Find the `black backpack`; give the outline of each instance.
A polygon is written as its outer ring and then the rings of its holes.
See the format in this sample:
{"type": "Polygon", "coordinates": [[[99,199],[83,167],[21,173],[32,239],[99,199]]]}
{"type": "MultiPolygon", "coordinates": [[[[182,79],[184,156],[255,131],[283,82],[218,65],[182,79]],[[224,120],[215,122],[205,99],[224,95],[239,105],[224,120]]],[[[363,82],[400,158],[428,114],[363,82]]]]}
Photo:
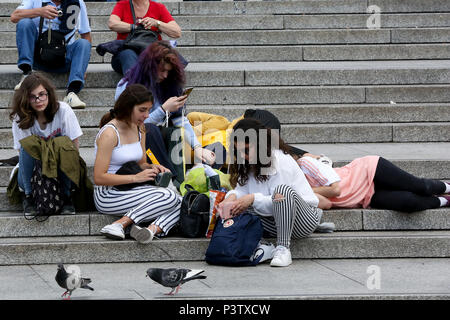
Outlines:
{"type": "Polygon", "coordinates": [[[210,200],[208,196],[197,191],[190,185],[186,184],[185,187],[188,192],[183,197],[181,205],[179,227],[183,236],[191,238],[205,237],[209,223],[210,200]]]}
{"type": "MultiPolygon", "coordinates": [[[[60,183],[57,178],[50,178],[42,174],[42,162],[36,159],[31,180],[32,194],[36,207],[37,212],[37,216],[45,216],[47,217],[59,213],[62,208],[64,203],[62,195],[60,183]]],[[[42,221],[44,220],[36,219],[42,221]]]]}

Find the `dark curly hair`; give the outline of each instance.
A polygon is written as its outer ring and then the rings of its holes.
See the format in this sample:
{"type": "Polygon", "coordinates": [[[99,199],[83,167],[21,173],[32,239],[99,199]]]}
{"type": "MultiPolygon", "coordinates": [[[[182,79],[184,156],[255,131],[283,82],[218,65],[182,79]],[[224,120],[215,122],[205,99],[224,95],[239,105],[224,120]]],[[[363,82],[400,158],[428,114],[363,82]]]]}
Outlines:
{"type": "Polygon", "coordinates": [[[251,118],[244,118],[236,123],[230,136],[229,140],[230,142],[229,149],[231,153],[230,170],[230,183],[234,189],[238,183],[241,187],[247,183],[250,174],[254,174],[256,180],[262,182],[268,180],[270,176],[262,173],[262,168],[269,168],[272,163],[271,159],[264,163],[260,160],[262,155],[270,159],[272,155],[272,150],[276,148],[272,143],[274,141],[278,142],[278,149],[282,150],[285,154],[290,154],[290,149],[280,137],[278,130],[272,130],[266,127],[258,120],[251,118]],[[251,163],[247,160],[243,159],[238,153],[236,149],[237,142],[244,142],[246,146],[251,144],[256,146],[256,151],[257,155],[256,163],[251,163]],[[252,135],[257,141],[251,140],[252,135]]]}
{"type": "Polygon", "coordinates": [[[10,120],[14,120],[15,117],[18,116],[17,122],[19,128],[25,130],[33,126],[37,116],[35,110],[31,107],[30,98],[31,92],[36,89],[41,84],[47,92],[48,105],[44,111],[44,114],[46,119],[46,123],[52,122],[56,113],[59,109],[59,103],[57,100],[55,87],[50,80],[41,73],[37,72],[31,72],[23,81],[19,89],[15,91],[12,102],[12,110],[9,116],[10,120]]]}

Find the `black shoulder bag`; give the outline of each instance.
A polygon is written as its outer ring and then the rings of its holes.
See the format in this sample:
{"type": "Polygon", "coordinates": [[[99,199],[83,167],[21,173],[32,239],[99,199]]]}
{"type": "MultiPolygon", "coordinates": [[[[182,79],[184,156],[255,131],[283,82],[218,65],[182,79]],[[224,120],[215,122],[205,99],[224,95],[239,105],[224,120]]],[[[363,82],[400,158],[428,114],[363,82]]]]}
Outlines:
{"type": "MultiPolygon", "coordinates": [[[[51,30],[51,22],[47,31],[42,32],[44,20],[43,16],[40,19],[39,31],[39,35],[35,47],[35,60],[40,64],[47,67],[52,68],[59,68],[65,65],[66,50],[66,46],[67,42],[71,39],[73,35],[66,41],[65,34],[59,31],[55,30],[51,30]]],[[[48,3],[43,2],[42,7],[48,3]]]]}
{"type": "Polygon", "coordinates": [[[136,26],[136,18],[133,4],[131,0],[130,1],[131,12],[133,17],[133,25],[136,27],[131,31],[123,44],[122,49],[130,49],[134,50],[138,54],[145,50],[147,46],[158,40],[158,34],[151,30],[146,29],[140,24],[136,26]]]}
{"type": "Polygon", "coordinates": [[[181,205],[179,225],[181,233],[186,237],[192,238],[205,237],[209,223],[210,200],[208,196],[197,191],[190,185],[186,184],[185,187],[188,192],[183,197],[181,205]]]}

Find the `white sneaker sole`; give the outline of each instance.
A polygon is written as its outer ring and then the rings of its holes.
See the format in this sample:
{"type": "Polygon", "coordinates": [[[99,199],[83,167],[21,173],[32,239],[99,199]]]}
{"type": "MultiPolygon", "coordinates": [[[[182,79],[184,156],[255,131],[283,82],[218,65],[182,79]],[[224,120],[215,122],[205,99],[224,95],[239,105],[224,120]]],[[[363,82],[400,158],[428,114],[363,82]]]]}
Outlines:
{"type": "Polygon", "coordinates": [[[142,244],[146,244],[151,242],[153,238],[153,233],[147,228],[142,228],[134,224],[131,228],[130,232],[130,236],[140,243],[142,244]]]}
{"type": "Polygon", "coordinates": [[[123,233],[120,233],[115,230],[113,230],[102,228],[100,232],[100,233],[108,238],[115,240],[124,240],[125,236],[123,233]]]}

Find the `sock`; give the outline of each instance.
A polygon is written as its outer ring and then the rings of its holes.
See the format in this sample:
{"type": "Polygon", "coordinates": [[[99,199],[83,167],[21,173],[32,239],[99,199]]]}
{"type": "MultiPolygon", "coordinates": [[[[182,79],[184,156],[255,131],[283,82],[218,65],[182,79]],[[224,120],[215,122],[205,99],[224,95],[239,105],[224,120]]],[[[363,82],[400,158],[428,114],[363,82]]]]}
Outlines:
{"type": "Polygon", "coordinates": [[[69,92],[74,92],[76,94],[80,92],[81,91],[82,83],[81,81],[72,81],[69,85],[67,90],[67,94],[71,93],[69,92]]]}
{"type": "Polygon", "coordinates": [[[446,198],[442,197],[438,197],[438,198],[440,201],[440,207],[444,207],[445,206],[448,204],[448,200],[446,198]]]}
{"type": "Polygon", "coordinates": [[[450,184],[445,182],[444,183],[446,187],[446,189],[444,193],[447,194],[449,194],[450,192],[450,184]]]}
{"type": "Polygon", "coordinates": [[[24,75],[28,75],[32,71],[32,67],[28,64],[22,64],[17,67],[21,70],[22,70],[22,71],[24,75]]]}

